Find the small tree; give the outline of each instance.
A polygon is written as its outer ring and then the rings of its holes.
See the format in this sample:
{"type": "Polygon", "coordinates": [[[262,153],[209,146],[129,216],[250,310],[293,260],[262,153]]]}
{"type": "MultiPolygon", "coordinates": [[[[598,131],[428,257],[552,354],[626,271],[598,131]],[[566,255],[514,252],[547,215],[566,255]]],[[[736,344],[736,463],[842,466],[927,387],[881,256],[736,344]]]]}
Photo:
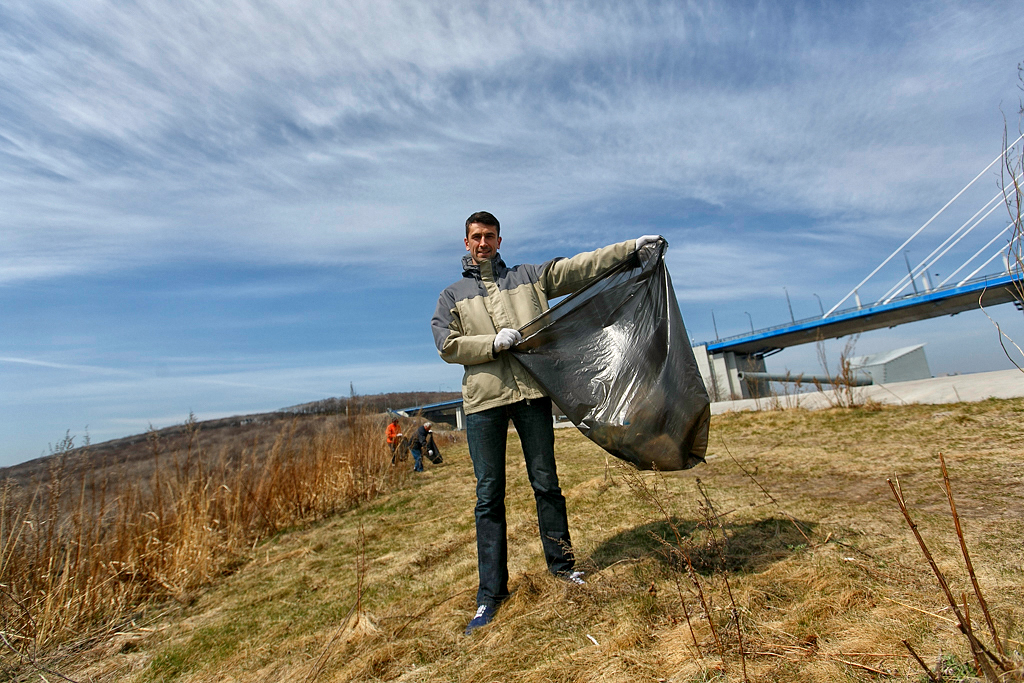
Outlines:
{"type": "MultiPolygon", "coordinates": [[[[1015,276],[1009,286],[1015,291],[1017,308],[1024,311],[1024,212],[1024,150],[1024,141],[1019,140],[1010,145],[1008,133],[1009,127],[1004,123],[1003,147],[1004,151],[1000,177],[1000,183],[1012,228],[1012,233],[1005,253],[1007,273],[1015,276]]],[[[1006,341],[1016,350],[1016,355],[1024,359],[1024,350],[1002,330],[998,323],[989,316],[998,331],[1000,343],[1009,360],[1024,373],[1024,368],[1007,347],[1006,341]]],[[[1017,128],[1020,134],[1024,134],[1024,100],[1019,103],[1017,128]]],[[[1024,91],[1024,63],[1018,65],[1018,88],[1024,91]]]]}

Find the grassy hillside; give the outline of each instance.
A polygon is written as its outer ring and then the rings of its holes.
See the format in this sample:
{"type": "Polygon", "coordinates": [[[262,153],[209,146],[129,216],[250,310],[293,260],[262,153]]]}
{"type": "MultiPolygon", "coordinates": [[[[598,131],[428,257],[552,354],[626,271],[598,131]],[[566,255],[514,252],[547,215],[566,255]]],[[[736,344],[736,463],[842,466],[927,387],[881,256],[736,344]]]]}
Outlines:
{"type": "MultiPolygon", "coordinates": [[[[462,398],[459,392],[394,392],[392,393],[329,398],[286,408],[273,412],[244,415],[185,423],[83,447],[81,438],[72,439],[73,443],[58,444],[55,448],[77,445],[69,450],[77,469],[98,477],[109,474],[121,477],[147,478],[153,474],[153,437],[161,441],[161,448],[183,450],[193,428],[201,437],[201,448],[208,454],[214,455],[225,449],[237,449],[254,444],[272,444],[282,429],[296,423],[300,438],[315,433],[335,415],[383,413],[387,408],[397,409],[462,398]]],[[[45,456],[0,469],[0,481],[8,479],[23,487],[30,487],[33,483],[45,480],[52,465],[53,456],[45,456]]]]}
{"type": "MultiPolygon", "coordinates": [[[[587,571],[586,586],[569,586],[546,575],[537,535],[536,516],[517,439],[510,435],[508,498],[512,595],[492,624],[468,639],[461,634],[475,607],[474,479],[464,443],[448,447],[446,461],[367,504],[304,528],[279,533],[253,547],[246,564],[210,585],[188,604],[170,603],[143,610],[111,636],[56,653],[45,664],[76,681],[552,681],[865,680],[892,677],[923,681],[924,673],[901,642],[905,638],[933,669],[940,658],[948,676],[965,675],[975,665],[969,649],[950,621],[952,614],[885,481],[897,474],[912,513],[958,598],[966,592],[979,638],[988,632],[964,571],[936,456],[944,454],[974,566],[1007,652],[1024,651],[1024,463],[1024,399],[972,404],[730,414],[714,418],[708,465],[664,476],[625,469],[572,429],[556,432],[560,472],[580,567],[587,571]]],[[[38,680],[39,672],[25,664],[16,680],[38,680]]]]}
{"type": "MultiPolygon", "coordinates": [[[[303,416],[297,421],[295,415],[281,412],[275,412],[189,422],[145,433],[87,445],[79,445],[82,440],[70,437],[50,449],[72,461],[75,470],[99,477],[146,479],[152,475],[154,464],[153,460],[154,440],[159,441],[158,448],[165,451],[185,451],[190,438],[200,437],[194,445],[209,454],[216,454],[225,448],[237,448],[254,444],[271,444],[282,429],[296,421],[301,434],[313,434],[326,419],[321,416],[303,416]]],[[[23,488],[31,489],[34,484],[47,480],[55,459],[54,455],[49,455],[0,469],[0,480],[9,480],[23,488]]]]}

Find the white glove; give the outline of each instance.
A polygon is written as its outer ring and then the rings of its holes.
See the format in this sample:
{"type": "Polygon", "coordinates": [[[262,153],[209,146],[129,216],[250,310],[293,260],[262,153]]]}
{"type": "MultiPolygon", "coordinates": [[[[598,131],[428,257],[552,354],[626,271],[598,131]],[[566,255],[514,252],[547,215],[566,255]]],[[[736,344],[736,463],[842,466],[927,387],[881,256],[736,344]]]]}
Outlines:
{"type": "Polygon", "coordinates": [[[521,341],[522,337],[518,330],[510,328],[503,328],[497,334],[494,340],[493,345],[494,354],[507,350],[521,341]]]}
{"type": "Polygon", "coordinates": [[[644,246],[651,243],[665,239],[659,235],[644,235],[637,239],[636,240],[636,250],[640,250],[644,246]]]}

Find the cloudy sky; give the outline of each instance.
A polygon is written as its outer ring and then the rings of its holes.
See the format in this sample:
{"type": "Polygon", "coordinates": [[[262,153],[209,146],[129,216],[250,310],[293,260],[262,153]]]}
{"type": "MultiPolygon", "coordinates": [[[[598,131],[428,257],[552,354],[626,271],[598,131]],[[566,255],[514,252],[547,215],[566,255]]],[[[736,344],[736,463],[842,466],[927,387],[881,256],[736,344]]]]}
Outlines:
{"type": "MultiPolygon", "coordinates": [[[[788,321],[787,292],[798,320],[832,306],[1001,152],[1004,116],[1016,130],[1024,18],[1017,3],[777,2],[365,2],[4,0],[0,10],[0,466],[43,455],[67,433],[100,441],[180,422],[192,411],[202,418],[268,410],[329,396],[406,390],[459,390],[461,371],[438,360],[428,328],[438,292],[458,277],[464,219],[474,210],[489,209],[502,220],[506,262],[538,262],[653,232],[668,237],[668,262],[690,335],[701,342],[720,336],[788,321]]],[[[1010,368],[987,318],[978,312],[862,335],[857,350],[867,353],[924,341],[933,374],[1010,368]]],[[[915,264],[997,192],[999,176],[993,168],[907,250],[915,264]]],[[[770,358],[771,370],[816,371],[815,350],[799,347],[770,358]]],[[[1007,224],[1000,209],[952,251],[972,254],[1007,224]]],[[[881,295],[907,268],[900,257],[861,291],[865,301],[881,295]]],[[[1024,317],[1009,305],[991,311],[1010,333],[1024,339],[1024,317]]],[[[960,264],[938,263],[940,279],[960,264]]]]}

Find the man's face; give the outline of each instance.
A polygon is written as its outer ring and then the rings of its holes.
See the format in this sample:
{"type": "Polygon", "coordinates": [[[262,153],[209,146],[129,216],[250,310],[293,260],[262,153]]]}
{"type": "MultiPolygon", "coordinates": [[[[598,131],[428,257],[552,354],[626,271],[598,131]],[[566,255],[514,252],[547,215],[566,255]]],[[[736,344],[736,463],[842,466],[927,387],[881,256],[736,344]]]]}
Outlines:
{"type": "Polygon", "coordinates": [[[501,243],[496,227],[473,222],[468,229],[468,234],[465,240],[466,248],[477,265],[491,258],[497,253],[501,243]]]}

